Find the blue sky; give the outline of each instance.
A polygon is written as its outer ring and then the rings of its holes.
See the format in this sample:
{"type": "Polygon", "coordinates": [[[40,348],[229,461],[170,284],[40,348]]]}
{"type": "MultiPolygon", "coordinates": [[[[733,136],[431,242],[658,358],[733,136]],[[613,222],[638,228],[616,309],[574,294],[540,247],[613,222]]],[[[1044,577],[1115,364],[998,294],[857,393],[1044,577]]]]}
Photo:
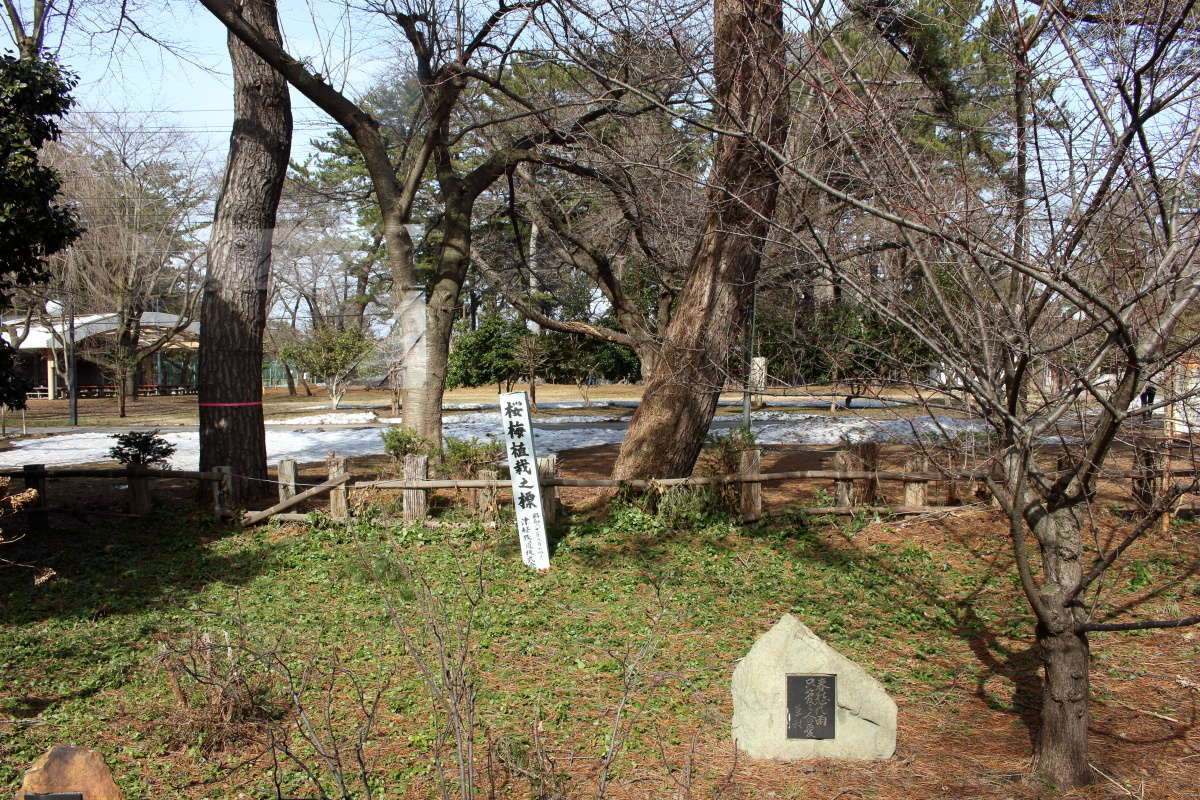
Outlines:
{"type": "MultiPolygon", "coordinates": [[[[68,34],[60,54],[61,62],[79,75],[80,82],[75,91],[77,110],[96,113],[100,117],[130,115],[149,128],[180,133],[181,147],[200,151],[220,162],[225,157],[232,120],[232,82],[224,28],[199,3],[174,3],[166,10],[138,20],[153,35],[169,42],[179,51],[176,55],[143,38],[134,37],[114,46],[111,37],[88,40],[79,34],[68,34]]],[[[333,41],[344,27],[339,19],[328,20],[313,14],[308,4],[283,1],[280,6],[284,29],[290,48],[299,58],[317,52],[314,25],[334,32],[333,41]]],[[[337,126],[304,97],[292,91],[294,117],[293,158],[301,161],[310,150],[308,142],[337,126]]],[[[384,64],[364,53],[350,60],[354,68],[341,71],[351,97],[365,90],[384,64]]],[[[328,74],[338,75],[338,67],[330,65],[328,74]]]]}

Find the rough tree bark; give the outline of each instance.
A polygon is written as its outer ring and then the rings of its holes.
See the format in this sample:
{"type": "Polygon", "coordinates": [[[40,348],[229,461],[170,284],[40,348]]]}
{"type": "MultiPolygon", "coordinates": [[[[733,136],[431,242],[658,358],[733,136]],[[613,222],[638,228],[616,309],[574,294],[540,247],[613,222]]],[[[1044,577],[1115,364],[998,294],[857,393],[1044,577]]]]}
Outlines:
{"type": "MultiPolygon", "coordinates": [[[[200,470],[228,464],[236,477],[234,493],[243,496],[254,489],[247,479],[266,478],[265,432],[263,425],[261,377],[262,348],[273,231],[291,144],[292,119],[287,82],[232,34],[227,38],[234,75],[235,119],[223,184],[217,203],[202,302],[199,371],[200,470]]],[[[239,9],[242,18],[273,42],[281,40],[274,0],[244,0],[239,9]]]]}
{"type": "MultiPolygon", "coordinates": [[[[1041,714],[1041,725],[1035,750],[1034,769],[1051,780],[1059,788],[1084,786],[1091,782],[1087,743],[1090,653],[1087,634],[1083,627],[1088,614],[1081,601],[1072,595],[1073,588],[1079,585],[1083,577],[1082,521],[1079,507],[1072,506],[1041,515],[1030,525],[1039,541],[1044,573],[1042,608],[1037,610],[1036,639],[1045,677],[1041,714]]],[[[1027,507],[1036,507],[1032,501],[1027,507]]]]}
{"type": "Polygon", "coordinates": [[[285,376],[288,394],[290,396],[296,396],[297,392],[294,375],[289,365],[285,362],[283,366],[285,372],[285,376]]]}
{"type": "Polygon", "coordinates": [[[430,295],[425,308],[424,364],[425,372],[423,381],[418,385],[408,385],[404,398],[405,424],[411,426],[425,439],[440,445],[442,441],[442,405],[448,361],[450,339],[456,317],[457,301],[471,262],[471,221],[477,192],[452,174],[447,160],[439,180],[444,211],[440,227],[441,243],[434,262],[435,268],[430,295]]]}
{"type": "Polygon", "coordinates": [[[612,473],[618,479],[683,476],[690,473],[704,441],[724,379],[732,345],[743,325],[761,260],[762,243],[775,208],[778,191],[777,161],[759,142],[779,153],[786,139],[788,105],[782,6],[780,0],[716,0],[714,9],[716,98],[720,107],[718,128],[745,131],[747,137],[723,133],[718,140],[704,231],[691,258],[687,277],[652,372],[647,374],[642,402],[634,415],[612,473]]]}

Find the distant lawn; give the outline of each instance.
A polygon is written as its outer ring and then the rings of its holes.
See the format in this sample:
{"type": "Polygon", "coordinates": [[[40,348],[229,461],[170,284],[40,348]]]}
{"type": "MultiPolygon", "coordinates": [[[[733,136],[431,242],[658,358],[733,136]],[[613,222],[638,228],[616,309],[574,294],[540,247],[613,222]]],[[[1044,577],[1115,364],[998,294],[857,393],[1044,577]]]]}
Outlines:
{"type": "MultiPolygon", "coordinates": [[[[129,400],[125,419],[117,416],[117,398],[79,398],[78,405],[80,424],[84,426],[177,425],[196,425],[198,421],[195,395],[166,397],[150,396],[129,400]]],[[[328,408],[330,401],[322,386],[313,386],[311,396],[306,395],[301,388],[296,395],[288,395],[286,389],[272,388],[264,390],[264,411],[268,416],[312,414],[328,408]]],[[[68,425],[68,400],[31,399],[24,416],[28,427],[68,425]]],[[[497,402],[496,386],[452,389],[446,393],[445,403],[464,403],[497,402]]],[[[608,400],[635,400],[641,397],[641,386],[620,384],[593,387],[590,394],[592,402],[608,400]]],[[[385,390],[356,389],[348,393],[343,400],[342,407],[358,405],[386,406],[390,401],[390,393],[385,390]]],[[[583,402],[576,386],[547,384],[538,386],[538,399],[548,402],[583,402]]],[[[5,420],[8,435],[21,434],[21,413],[8,411],[5,420]]],[[[517,390],[528,388],[522,385],[517,390]]]]}
{"type": "MultiPolygon", "coordinates": [[[[196,395],[166,397],[150,396],[128,400],[126,418],[117,417],[117,398],[80,398],[77,403],[80,425],[100,427],[192,425],[198,424],[196,395]]],[[[312,394],[307,396],[301,387],[296,395],[288,395],[285,388],[264,389],[264,411],[268,416],[314,414],[328,407],[330,401],[322,386],[311,386],[312,394]]],[[[64,426],[68,424],[68,400],[30,399],[25,414],[26,424],[31,427],[64,426]]],[[[639,384],[613,384],[590,387],[589,399],[596,403],[612,400],[639,400],[643,389],[639,384]]],[[[477,387],[463,387],[445,392],[445,403],[497,403],[496,385],[477,387]]],[[[537,388],[538,401],[582,403],[582,396],[575,385],[539,384],[537,388]]],[[[387,406],[391,398],[389,391],[379,389],[354,389],[343,398],[343,407],[359,405],[387,406]]],[[[787,390],[791,395],[836,395],[845,389],[835,386],[807,386],[787,390]]],[[[4,421],[8,436],[20,435],[22,413],[8,411],[4,421]]],[[[721,396],[727,400],[741,399],[741,393],[727,392],[721,396]]],[[[885,396],[904,395],[901,391],[890,389],[882,391],[885,396]]],[[[513,390],[528,390],[527,384],[517,384],[513,390]]],[[[768,395],[773,400],[780,400],[783,394],[768,395]]],[[[855,413],[861,415],[864,409],[857,409],[855,413]]]]}
{"type": "MultiPolygon", "coordinates": [[[[305,703],[315,725],[348,736],[362,719],[354,698],[370,700],[388,680],[366,750],[375,797],[436,797],[434,755],[444,725],[397,627],[428,657],[432,617],[451,655],[479,578],[485,594],[475,607],[470,650],[477,697],[476,760],[482,797],[532,797],[528,772],[542,775],[544,788],[564,783],[571,797],[591,797],[602,757],[611,744],[615,707],[624,695],[620,750],[611,767],[608,797],[817,797],[1018,797],[1037,797],[1037,790],[1013,778],[1029,768],[1031,712],[1039,692],[1029,621],[994,522],[984,511],[915,522],[834,522],[791,511],[745,529],[686,496],[654,515],[629,504],[565,528],[549,574],[539,575],[521,565],[509,524],[492,530],[473,523],[435,529],[315,524],[228,531],[201,517],[169,516],[0,548],[3,557],[54,569],[56,576],[36,588],[28,568],[0,568],[0,784],[15,785],[22,770],[53,742],[91,746],[105,752],[128,798],[270,798],[275,793],[265,742],[297,719],[277,679],[263,677],[272,653],[306,682],[305,703]],[[897,757],[890,762],[776,764],[732,759],[728,686],[734,663],[783,612],[793,612],[838,650],[859,661],[889,688],[901,708],[897,757]],[[221,679],[242,694],[218,711],[180,664],[221,679]],[[216,645],[212,656],[194,648],[203,633],[216,645]],[[189,703],[177,699],[172,674],[189,703]]],[[[1182,797],[1193,790],[1197,732],[1163,719],[1188,720],[1198,694],[1176,678],[1196,674],[1200,644],[1192,633],[1174,631],[1131,637],[1095,637],[1093,756],[1116,779],[1146,781],[1146,797],[1182,797]]],[[[1141,553],[1121,590],[1135,593],[1189,559],[1188,546],[1141,553]]],[[[286,764],[279,770],[285,797],[316,796],[301,770],[286,764]]],[[[1151,601],[1163,609],[1195,606],[1194,579],[1151,601]]],[[[298,757],[327,778],[311,749],[292,738],[298,757]]],[[[1195,528],[1178,528],[1178,540],[1195,542],[1195,528]]],[[[452,739],[443,763],[453,765],[452,739]]]]}

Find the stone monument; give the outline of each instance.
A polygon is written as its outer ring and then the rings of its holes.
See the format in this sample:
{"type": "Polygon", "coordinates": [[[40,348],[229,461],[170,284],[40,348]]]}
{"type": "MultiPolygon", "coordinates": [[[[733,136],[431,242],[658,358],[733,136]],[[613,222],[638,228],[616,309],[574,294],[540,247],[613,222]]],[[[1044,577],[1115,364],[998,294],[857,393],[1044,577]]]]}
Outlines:
{"type": "Polygon", "coordinates": [[[740,751],[753,758],[787,760],[814,758],[849,759],[889,759],[895,751],[896,706],[880,683],[853,662],[836,652],[791,614],[784,614],[777,624],[756,641],[734,671],[732,683],[733,709],[732,734],[740,751]]]}
{"type": "Polygon", "coordinates": [[[101,755],[95,751],[80,747],[59,745],[53,747],[41,756],[25,774],[17,800],[22,800],[28,794],[65,794],[78,793],[83,795],[84,800],[122,800],[122,795],[101,755]]]}

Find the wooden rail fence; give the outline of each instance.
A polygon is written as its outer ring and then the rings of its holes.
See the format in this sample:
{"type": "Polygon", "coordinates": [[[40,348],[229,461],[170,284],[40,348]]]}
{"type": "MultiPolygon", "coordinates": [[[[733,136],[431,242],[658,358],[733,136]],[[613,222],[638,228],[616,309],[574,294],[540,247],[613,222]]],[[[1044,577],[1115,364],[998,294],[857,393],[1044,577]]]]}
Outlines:
{"type": "MultiPolygon", "coordinates": [[[[902,471],[878,469],[878,447],[860,446],[834,453],[832,469],[761,472],[761,448],[743,450],[737,474],[641,480],[560,477],[555,455],[538,458],[538,479],[542,489],[544,518],[552,525],[561,516],[557,487],[652,489],[739,484],[740,515],[745,522],[762,518],[764,483],[794,480],[830,480],[834,505],[805,508],[812,514],[852,515],[864,511],[897,514],[917,514],[959,508],[964,491],[969,489],[986,498],[987,470],[941,471],[931,469],[927,457],[909,456],[902,471]],[[897,506],[880,502],[883,481],[902,483],[904,500],[897,506]],[[945,484],[944,505],[931,502],[931,484],[945,484]]],[[[326,463],[327,480],[300,490],[295,460],[283,459],[278,466],[278,502],[264,510],[244,512],[239,524],[247,527],[270,519],[303,520],[307,516],[290,511],[302,503],[328,493],[330,518],[347,521],[353,514],[348,490],[381,489],[402,490],[402,518],[409,522],[429,517],[428,491],[443,489],[466,490],[470,507],[481,512],[494,512],[498,505],[499,490],[511,488],[511,482],[494,469],[481,470],[475,479],[429,479],[427,456],[409,454],[403,461],[403,478],[353,481],[345,460],[331,451],[326,463]]],[[[48,468],[34,463],[17,470],[0,470],[0,476],[22,480],[23,488],[36,490],[36,499],[23,508],[35,530],[46,530],[50,513],[64,510],[48,505],[48,482],[76,478],[110,478],[126,480],[129,515],[146,515],[152,510],[150,482],[165,479],[189,479],[210,484],[212,511],[219,516],[234,516],[230,504],[233,475],[230,467],[217,467],[213,471],[159,470],[136,465],[109,469],[48,468]]],[[[1104,470],[1101,477],[1130,479],[1132,498],[1137,506],[1146,510],[1169,478],[1197,477],[1199,469],[1170,469],[1165,450],[1159,447],[1141,446],[1134,448],[1133,469],[1104,470]]]]}
{"type": "MultiPolygon", "coordinates": [[[[740,515],[745,522],[762,518],[762,484],[792,480],[831,480],[835,505],[805,508],[812,514],[853,515],[864,511],[895,514],[917,514],[958,509],[967,489],[983,498],[989,497],[985,483],[990,474],[987,470],[933,471],[926,456],[910,456],[902,471],[878,470],[878,453],[859,447],[834,454],[834,469],[761,472],[761,449],[743,450],[737,474],[642,480],[559,477],[555,455],[538,458],[538,478],[542,489],[544,518],[552,525],[560,515],[557,487],[650,489],[740,484],[740,515]],[[902,483],[904,500],[898,505],[881,504],[881,483],[885,481],[902,483]],[[931,484],[945,484],[944,505],[931,502],[931,484]]],[[[429,517],[428,491],[443,489],[467,490],[469,505],[478,512],[496,509],[499,489],[511,488],[510,480],[501,478],[496,470],[481,470],[475,479],[430,479],[427,456],[407,455],[403,462],[403,478],[353,481],[343,460],[331,452],[327,461],[328,480],[298,492],[295,461],[285,459],[278,464],[279,502],[267,509],[244,514],[241,525],[248,526],[273,518],[285,521],[303,521],[308,515],[288,511],[305,501],[327,492],[331,494],[329,514],[333,519],[346,520],[351,517],[348,490],[401,489],[403,521],[423,520],[429,517]]],[[[1102,478],[1131,478],[1133,499],[1150,498],[1167,474],[1178,477],[1196,476],[1200,470],[1165,470],[1163,453],[1156,450],[1135,458],[1136,469],[1103,471],[1102,478]]]]}
{"type": "Polygon", "coordinates": [[[18,470],[0,470],[0,477],[22,480],[23,488],[35,490],[36,498],[20,512],[28,515],[32,528],[39,532],[47,530],[49,514],[70,510],[49,505],[49,482],[53,480],[91,478],[125,479],[126,483],[128,514],[135,516],[147,515],[152,509],[151,481],[167,479],[189,479],[211,484],[213,512],[219,516],[228,516],[232,513],[228,501],[233,470],[228,467],[218,467],[210,472],[152,469],[138,464],[117,468],[82,469],[78,468],[49,469],[43,464],[29,464],[18,470]]]}

